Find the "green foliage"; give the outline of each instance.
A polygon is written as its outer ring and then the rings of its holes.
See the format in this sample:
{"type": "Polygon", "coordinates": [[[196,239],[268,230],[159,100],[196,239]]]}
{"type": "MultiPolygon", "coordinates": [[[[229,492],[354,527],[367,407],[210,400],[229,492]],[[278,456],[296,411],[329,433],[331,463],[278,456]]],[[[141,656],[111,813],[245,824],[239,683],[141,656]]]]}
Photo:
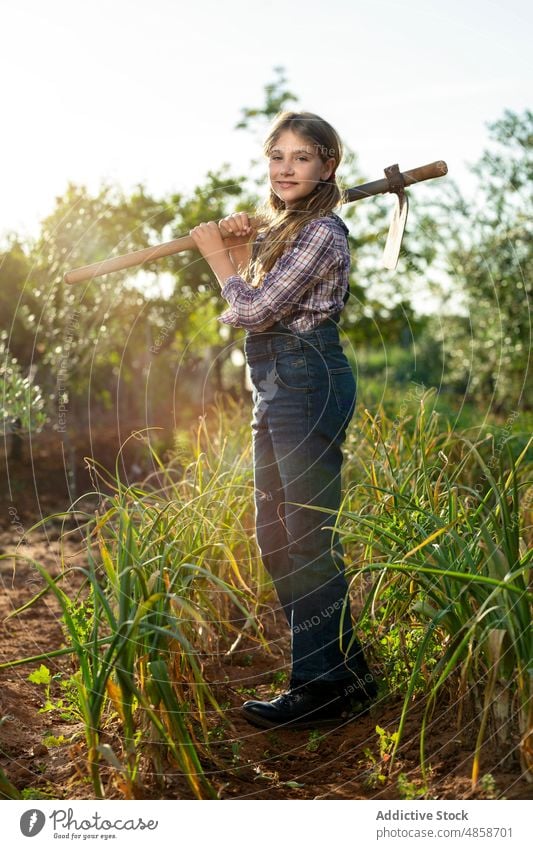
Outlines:
{"type": "Polygon", "coordinates": [[[491,398],[498,409],[525,404],[530,408],[533,395],[532,371],[529,367],[530,337],[530,305],[533,292],[533,256],[530,224],[533,133],[533,113],[527,109],[520,115],[506,110],[502,118],[490,125],[492,146],[472,169],[479,178],[479,187],[476,194],[477,204],[465,201],[456,189],[441,203],[447,214],[439,226],[439,241],[444,247],[446,265],[456,293],[460,295],[467,312],[467,318],[453,317],[438,331],[445,353],[446,382],[461,391],[467,388],[475,399],[491,398]]]}
{"type": "Polygon", "coordinates": [[[50,670],[43,664],[41,664],[38,670],[35,671],[28,676],[27,680],[33,683],[42,685],[47,688],[47,695],[48,695],[50,686],[52,681],[52,676],[50,670]]]}
{"type": "Polygon", "coordinates": [[[52,735],[46,735],[43,739],[43,744],[48,748],[57,748],[63,745],[68,742],[67,738],[62,734],[58,736],[52,735]]]}
{"type": "MultiPolygon", "coordinates": [[[[61,680],[43,663],[29,678],[45,688],[45,710],[59,710],[61,717],[83,719],[88,753],[88,768],[96,797],[104,795],[100,772],[104,761],[114,766],[121,791],[130,799],[143,790],[139,767],[143,755],[151,758],[155,774],[162,775],[164,758],[169,758],[185,777],[196,797],[213,797],[213,789],[199,757],[213,757],[208,741],[219,738],[226,726],[209,729],[206,719],[208,706],[227,720],[202,672],[202,651],[213,653],[224,636],[239,629],[232,622],[238,614],[252,626],[260,644],[266,645],[252,612],[259,600],[248,585],[258,583],[251,564],[256,560],[246,528],[240,526],[240,514],[249,510],[253,498],[247,452],[236,439],[229,448],[226,427],[208,435],[203,421],[181,452],[182,470],[179,475],[150,448],[157,473],[151,475],[141,484],[126,486],[120,481],[118,457],[114,477],[96,464],[94,470],[114,493],[100,516],[87,517],[87,567],[80,570],[87,582],[84,600],[70,598],[37,562],[32,563],[60,604],[62,626],[69,651],[77,656],[78,671],[60,685],[63,697],[53,700],[51,686],[61,680]],[[116,751],[100,739],[110,717],[122,725],[122,751],[116,751]]],[[[235,436],[237,427],[228,429],[235,436]]]]}
{"type": "Polygon", "coordinates": [[[384,760],[389,758],[398,741],[399,735],[397,731],[390,733],[385,729],[376,724],[376,732],[378,735],[378,745],[380,757],[384,760]]]}
{"type": "Polygon", "coordinates": [[[139,292],[122,286],[126,275],[120,272],[88,286],[65,286],[62,274],[70,267],[86,264],[107,258],[115,252],[126,252],[146,247],[152,242],[161,240],[164,228],[171,218],[167,205],[148,196],[141,187],[129,197],[114,187],[104,185],[94,197],[83,186],[69,185],[64,196],[57,199],[55,210],[43,221],[41,236],[32,247],[30,256],[33,262],[31,289],[37,302],[35,313],[27,318],[27,329],[34,334],[35,347],[40,356],[40,367],[48,378],[51,393],[56,395],[66,390],[74,397],[86,394],[90,383],[96,402],[101,401],[100,390],[104,373],[106,387],[113,387],[113,381],[109,381],[110,360],[116,351],[121,357],[121,379],[125,389],[133,377],[135,355],[128,345],[128,335],[131,327],[137,324],[140,332],[145,319],[146,300],[139,292]],[[122,291],[117,305],[117,286],[122,291]]]}
{"type": "Polygon", "coordinates": [[[0,379],[2,387],[0,401],[0,425],[6,431],[15,431],[19,434],[26,432],[35,433],[42,429],[46,421],[46,414],[44,401],[40,388],[23,375],[17,360],[11,356],[5,345],[4,341],[0,338],[0,379]]]}
{"type": "MultiPolygon", "coordinates": [[[[390,675],[392,654],[411,664],[399,731],[400,738],[412,697],[425,679],[429,697],[421,734],[421,757],[423,765],[427,721],[438,694],[446,683],[462,693],[467,685],[480,699],[480,718],[472,776],[474,787],[478,779],[481,749],[489,718],[516,698],[518,726],[524,769],[529,769],[527,734],[531,717],[531,600],[527,579],[533,552],[527,515],[530,508],[530,468],[525,462],[533,437],[513,452],[511,436],[487,458],[483,436],[476,444],[458,432],[439,430],[436,415],[427,416],[425,407],[431,392],[422,395],[414,426],[408,428],[405,413],[391,421],[382,410],[375,418],[366,410],[367,425],[362,429],[368,442],[366,451],[357,445],[357,484],[342,509],[340,535],[345,545],[357,545],[364,555],[351,571],[355,579],[367,573],[376,577],[372,587],[367,590],[362,617],[373,616],[376,639],[406,621],[419,628],[417,638],[408,642],[402,629],[401,651],[395,649],[395,637],[385,639],[385,664],[390,675]]],[[[502,726],[510,736],[514,725],[506,719],[502,726]]]]}
{"type": "Polygon", "coordinates": [[[492,800],[498,798],[496,783],[492,774],[490,773],[486,773],[481,777],[480,782],[480,786],[486,798],[492,800]]]}
{"type": "Polygon", "coordinates": [[[243,108],[241,120],[236,125],[236,129],[248,129],[251,122],[255,123],[259,117],[265,119],[265,123],[270,123],[276,116],[280,112],[288,108],[291,103],[296,104],[297,99],[295,95],[287,89],[287,80],[283,66],[277,66],[273,69],[276,76],[273,82],[265,85],[265,102],[262,107],[249,108],[243,108]]]}
{"type": "Polygon", "coordinates": [[[364,753],[371,765],[364,782],[367,787],[374,788],[382,786],[386,783],[389,774],[391,762],[391,755],[399,739],[399,733],[396,731],[391,733],[377,724],[375,730],[378,736],[377,755],[368,747],[364,749],[364,753]]]}
{"type": "Polygon", "coordinates": [[[312,730],[309,735],[308,741],[306,745],[306,751],[311,752],[316,752],[324,738],[323,734],[316,730],[312,730]]]}
{"type": "Polygon", "coordinates": [[[55,793],[48,793],[43,790],[39,790],[29,787],[31,788],[24,788],[18,798],[25,800],[53,799],[57,798],[55,793]]]}
{"type": "MultiPolygon", "coordinates": [[[[424,649],[424,662],[423,667],[416,662],[420,646],[425,637],[425,632],[413,616],[412,621],[407,623],[400,621],[386,628],[381,628],[376,632],[372,629],[376,641],[374,650],[379,659],[382,676],[387,683],[388,690],[392,693],[403,693],[408,683],[412,679],[412,695],[425,693],[429,674],[434,667],[441,653],[442,647],[441,635],[434,633],[424,649]]],[[[396,608],[402,603],[402,589],[397,586],[391,589],[390,604],[396,608]]]]}
{"type": "Polygon", "coordinates": [[[36,303],[29,282],[31,267],[31,260],[28,249],[24,245],[16,236],[11,236],[4,250],[0,252],[0,336],[14,357],[27,368],[33,360],[34,356],[32,335],[28,333],[27,319],[35,310],[36,303]]]}
{"type": "Polygon", "coordinates": [[[75,625],[77,634],[82,642],[88,642],[93,634],[94,622],[94,600],[90,597],[82,600],[76,599],[72,600],[68,599],[64,602],[68,613],[60,616],[60,621],[64,635],[67,639],[70,635],[68,618],[75,625]]]}
{"type": "Polygon", "coordinates": [[[271,689],[273,692],[277,690],[284,685],[287,681],[288,675],[284,670],[278,670],[274,672],[271,684],[271,689]]]}
{"type": "Polygon", "coordinates": [[[27,680],[44,687],[45,704],[39,709],[39,713],[57,711],[62,719],[69,721],[79,721],[84,718],[79,699],[79,687],[78,680],[79,676],[73,675],[66,680],[61,680],[64,673],[58,672],[54,676],[46,665],[41,664],[39,668],[28,676],[27,680]],[[64,694],[63,698],[52,699],[51,692],[53,682],[59,682],[60,687],[64,694]]]}
{"type": "Polygon", "coordinates": [[[413,800],[427,797],[428,789],[426,782],[419,783],[414,781],[410,781],[405,773],[401,772],[397,777],[397,786],[399,798],[406,800],[413,800]]]}
{"type": "MultiPolygon", "coordinates": [[[[2,768],[0,766],[0,799],[21,799],[23,797],[18,790],[9,779],[2,768]]],[[[3,716],[0,720],[0,727],[4,723],[6,718],[3,716]]]]}

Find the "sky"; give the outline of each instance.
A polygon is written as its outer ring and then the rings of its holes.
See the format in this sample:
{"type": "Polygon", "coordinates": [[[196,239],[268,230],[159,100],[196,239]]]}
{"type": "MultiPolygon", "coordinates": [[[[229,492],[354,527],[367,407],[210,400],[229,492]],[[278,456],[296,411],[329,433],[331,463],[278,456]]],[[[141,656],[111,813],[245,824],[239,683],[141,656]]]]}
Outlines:
{"type": "Polygon", "coordinates": [[[468,170],[488,143],[487,124],[501,118],[504,108],[519,112],[531,106],[531,4],[521,0],[404,0],[297,0],[171,2],[167,0],[0,0],[0,16],[3,131],[0,135],[0,238],[13,231],[27,238],[37,234],[40,220],[53,210],[54,198],[64,193],[69,180],[97,190],[101,180],[113,181],[128,191],[141,182],[155,195],[190,191],[209,171],[229,162],[235,175],[245,173],[249,162],[262,153],[256,135],[234,129],[243,107],[263,105],[265,84],[274,81],[274,66],[284,66],[289,88],[300,98],[296,107],[320,114],[336,127],[344,141],[356,152],[364,179],[379,179],[385,167],[398,161],[401,171],[443,158],[454,180],[464,192],[474,191],[475,182],[468,170]]]}

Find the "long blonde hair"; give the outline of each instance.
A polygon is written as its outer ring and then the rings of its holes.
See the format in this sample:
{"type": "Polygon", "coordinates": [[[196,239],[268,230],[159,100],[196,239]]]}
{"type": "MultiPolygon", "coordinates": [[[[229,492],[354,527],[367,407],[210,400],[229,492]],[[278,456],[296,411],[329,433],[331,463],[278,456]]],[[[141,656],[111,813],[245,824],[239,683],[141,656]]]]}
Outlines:
{"type": "Polygon", "coordinates": [[[256,212],[259,219],[258,235],[265,233],[264,237],[258,244],[257,254],[249,263],[243,274],[250,285],[256,287],[260,285],[266,273],[271,270],[277,260],[292,244],[301,228],[312,219],[325,216],[344,201],[343,193],[336,181],[336,170],[342,159],[343,153],[342,143],[335,129],[326,121],[314,113],[285,111],[277,116],[263,145],[263,153],[267,158],[282,132],[289,130],[297,134],[314,146],[323,163],[330,159],[336,160],[331,174],[327,180],[321,180],[310,194],[299,201],[290,209],[286,208],[284,203],[271,188],[267,200],[256,212]]]}

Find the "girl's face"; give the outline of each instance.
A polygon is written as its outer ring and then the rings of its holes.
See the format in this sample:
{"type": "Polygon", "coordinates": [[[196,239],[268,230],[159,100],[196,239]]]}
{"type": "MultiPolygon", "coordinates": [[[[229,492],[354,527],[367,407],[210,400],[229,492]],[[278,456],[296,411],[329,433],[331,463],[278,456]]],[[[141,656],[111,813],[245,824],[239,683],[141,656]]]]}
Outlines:
{"type": "Polygon", "coordinates": [[[291,208],[299,201],[311,193],[319,181],[329,178],[333,172],[336,161],[334,157],[330,157],[324,162],[320,156],[316,145],[290,130],[286,130],[281,133],[269,152],[269,177],[272,190],[285,204],[285,208],[291,208]]]}

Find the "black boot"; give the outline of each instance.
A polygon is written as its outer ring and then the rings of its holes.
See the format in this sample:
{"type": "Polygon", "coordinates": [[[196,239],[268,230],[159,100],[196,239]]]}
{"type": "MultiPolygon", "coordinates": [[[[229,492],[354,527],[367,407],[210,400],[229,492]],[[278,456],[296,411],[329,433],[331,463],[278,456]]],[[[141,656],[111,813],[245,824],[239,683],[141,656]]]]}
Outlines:
{"type": "Polygon", "coordinates": [[[329,681],[298,682],[293,679],[288,690],[269,702],[249,700],[242,705],[242,712],[246,719],[254,725],[261,727],[283,727],[299,729],[334,726],[340,725],[366,713],[377,693],[376,682],[350,679],[340,681],[329,681]]]}

